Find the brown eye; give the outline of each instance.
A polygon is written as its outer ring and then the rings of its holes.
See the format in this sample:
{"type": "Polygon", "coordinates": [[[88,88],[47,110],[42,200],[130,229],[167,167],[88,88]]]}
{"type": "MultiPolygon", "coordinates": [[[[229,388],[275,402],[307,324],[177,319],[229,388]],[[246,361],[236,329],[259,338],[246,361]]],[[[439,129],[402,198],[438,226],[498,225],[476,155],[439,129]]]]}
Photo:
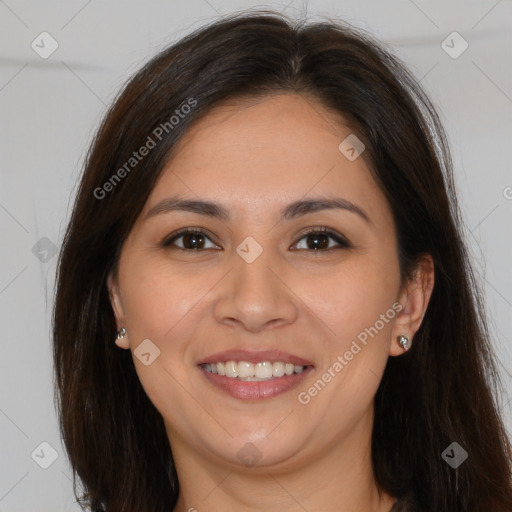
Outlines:
{"type": "Polygon", "coordinates": [[[310,234],[306,236],[306,244],[309,248],[314,250],[321,249],[325,249],[329,247],[329,236],[322,233],[310,234]]]}
{"type": "Polygon", "coordinates": [[[191,251],[215,248],[218,248],[203,231],[188,228],[173,235],[162,243],[162,247],[173,247],[178,249],[191,251]],[[181,239],[181,244],[175,243],[181,239]],[[206,246],[208,242],[212,245],[210,246],[206,246]]]}
{"type": "Polygon", "coordinates": [[[189,233],[182,236],[183,242],[183,246],[188,249],[196,249],[203,248],[205,242],[205,238],[203,235],[194,233],[189,233]]]}
{"type": "Polygon", "coordinates": [[[349,243],[345,238],[338,234],[329,230],[316,228],[303,235],[300,240],[306,240],[302,247],[298,248],[301,250],[306,250],[314,252],[319,251],[324,252],[339,248],[349,248],[349,243]],[[331,244],[331,240],[335,242],[335,244],[331,244]]]}

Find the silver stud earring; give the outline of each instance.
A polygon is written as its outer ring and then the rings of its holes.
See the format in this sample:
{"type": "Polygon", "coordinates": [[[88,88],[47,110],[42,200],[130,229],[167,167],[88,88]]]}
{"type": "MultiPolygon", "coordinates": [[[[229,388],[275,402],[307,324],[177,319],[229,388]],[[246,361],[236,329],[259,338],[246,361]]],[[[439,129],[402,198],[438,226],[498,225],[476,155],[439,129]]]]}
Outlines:
{"type": "Polygon", "coordinates": [[[117,333],[117,339],[120,339],[125,337],[126,335],[126,331],[125,327],[122,327],[117,333]]]}
{"type": "Polygon", "coordinates": [[[407,351],[409,347],[409,340],[406,336],[402,335],[398,335],[400,336],[397,336],[397,341],[404,351],[407,351]]]}

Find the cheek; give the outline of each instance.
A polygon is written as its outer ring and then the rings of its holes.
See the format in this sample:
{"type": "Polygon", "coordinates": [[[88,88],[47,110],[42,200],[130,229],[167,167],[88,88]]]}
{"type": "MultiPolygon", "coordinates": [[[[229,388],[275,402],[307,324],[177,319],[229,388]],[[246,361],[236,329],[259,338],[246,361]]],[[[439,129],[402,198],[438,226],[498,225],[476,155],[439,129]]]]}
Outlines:
{"type": "Polygon", "coordinates": [[[342,348],[359,334],[377,323],[377,327],[384,335],[389,334],[393,319],[395,315],[394,310],[389,311],[397,297],[400,281],[398,264],[393,261],[392,255],[382,254],[378,257],[356,257],[345,265],[341,266],[319,280],[306,280],[308,290],[304,290],[305,296],[309,297],[309,305],[330,329],[326,330],[330,338],[338,350],[342,348]],[[381,315],[385,315],[384,324],[381,320],[381,315]]]}
{"type": "MultiPolygon", "coordinates": [[[[184,429],[183,421],[177,411],[194,410],[194,400],[190,400],[190,393],[195,394],[189,381],[192,376],[184,363],[197,320],[194,316],[195,308],[207,289],[213,285],[213,280],[207,276],[188,279],[186,273],[173,271],[168,262],[149,257],[137,257],[137,250],[120,262],[119,277],[122,284],[123,307],[135,368],[141,384],[151,401],[164,417],[173,419],[173,424],[184,429]],[[139,344],[148,338],[157,348],[149,348],[158,356],[148,365],[144,364],[143,359],[139,358],[139,344]]],[[[198,416],[201,412],[199,408],[194,411],[198,416]]]]}
{"type": "Polygon", "coordinates": [[[311,392],[319,394],[314,399],[319,410],[331,410],[330,418],[332,429],[346,421],[347,415],[353,418],[360,417],[369,406],[376,392],[389,356],[389,351],[392,329],[396,313],[392,306],[396,301],[400,278],[398,264],[393,262],[393,252],[389,251],[388,255],[382,253],[378,256],[361,257],[336,271],[317,288],[316,294],[311,293],[312,300],[311,307],[330,329],[326,329],[322,348],[325,355],[316,376],[318,385],[311,392]],[[332,403],[340,404],[340,409],[332,409],[332,403]]]}
{"type": "Polygon", "coordinates": [[[309,284],[309,292],[304,288],[303,293],[309,293],[310,300],[307,304],[320,320],[319,325],[325,325],[322,347],[323,356],[320,367],[316,371],[314,383],[310,388],[301,390],[300,404],[308,403],[318,411],[322,411],[326,429],[336,431],[342,425],[349,430],[357,420],[368,410],[377,390],[389,356],[389,344],[396,311],[393,307],[399,285],[399,271],[397,265],[387,264],[384,257],[379,259],[363,258],[332,273],[328,279],[321,279],[313,292],[313,280],[309,284]]]}
{"type": "Polygon", "coordinates": [[[194,339],[202,336],[197,332],[198,325],[206,319],[205,309],[208,305],[208,291],[212,289],[223,275],[222,269],[199,271],[195,265],[182,266],[173,265],[164,256],[141,255],[140,251],[133,251],[120,261],[119,279],[122,284],[123,309],[126,317],[126,326],[129,333],[130,347],[133,355],[136,370],[142,385],[155,406],[169,417],[174,417],[174,408],[169,409],[169,397],[183,408],[190,404],[190,394],[193,390],[191,367],[194,356],[194,339]],[[149,339],[157,348],[158,356],[150,366],[145,366],[137,356],[137,348],[144,339],[149,339]],[[189,391],[184,392],[184,386],[189,391]]]}
{"type": "MultiPolygon", "coordinates": [[[[131,325],[133,332],[146,337],[153,337],[168,346],[167,340],[173,337],[174,332],[180,331],[180,339],[185,337],[186,327],[190,322],[191,313],[207,289],[212,286],[215,280],[204,274],[200,280],[197,275],[187,277],[186,272],[177,272],[165,260],[154,258],[134,258],[128,257],[125,263],[123,276],[123,268],[120,269],[120,277],[124,285],[121,291],[124,298],[123,307],[126,313],[127,320],[131,325]]],[[[173,348],[177,348],[180,344],[172,342],[173,348]]]]}

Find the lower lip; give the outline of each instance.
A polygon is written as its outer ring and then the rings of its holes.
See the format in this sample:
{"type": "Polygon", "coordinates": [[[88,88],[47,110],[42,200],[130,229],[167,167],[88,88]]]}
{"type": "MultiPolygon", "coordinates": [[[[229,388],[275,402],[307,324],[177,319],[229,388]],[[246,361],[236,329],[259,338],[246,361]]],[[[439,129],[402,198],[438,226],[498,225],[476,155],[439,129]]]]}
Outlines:
{"type": "Polygon", "coordinates": [[[199,366],[199,368],[208,380],[215,386],[236,398],[244,400],[257,400],[271,398],[290,390],[295,387],[301,382],[315,369],[311,366],[307,367],[302,373],[270,379],[266,381],[242,381],[236,378],[227,377],[212,373],[199,366]]]}

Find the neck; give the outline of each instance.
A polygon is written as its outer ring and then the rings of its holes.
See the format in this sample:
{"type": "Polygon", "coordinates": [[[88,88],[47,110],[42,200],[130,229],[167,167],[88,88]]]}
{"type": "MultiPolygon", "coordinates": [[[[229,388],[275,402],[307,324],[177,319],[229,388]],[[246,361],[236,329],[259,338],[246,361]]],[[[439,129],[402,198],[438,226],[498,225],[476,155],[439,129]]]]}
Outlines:
{"type": "Polygon", "coordinates": [[[180,485],[179,499],[173,512],[219,512],[227,510],[249,510],[271,512],[295,512],[299,510],[321,510],[325,512],[389,512],[396,499],[379,489],[373,475],[371,459],[371,428],[373,419],[371,415],[354,428],[351,435],[331,446],[325,446],[322,453],[318,453],[306,463],[296,464],[291,471],[289,463],[286,470],[273,466],[251,468],[219,463],[193,450],[173,433],[170,439],[180,485]]]}

